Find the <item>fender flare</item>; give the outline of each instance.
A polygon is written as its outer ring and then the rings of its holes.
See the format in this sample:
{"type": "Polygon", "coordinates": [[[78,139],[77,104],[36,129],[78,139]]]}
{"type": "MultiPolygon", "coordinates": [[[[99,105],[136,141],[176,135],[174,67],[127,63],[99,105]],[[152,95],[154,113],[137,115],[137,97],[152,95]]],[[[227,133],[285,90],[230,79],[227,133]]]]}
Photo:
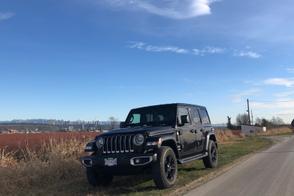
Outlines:
{"type": "Polygon", "coordinates": [[[169,137],[162,137],[162,142],[161,146],[168,146],[172,148],[177,158],[179,158],[179,152],[178,152],[176,140],[171,136],[167,136],[169,137]]]}
{"type": "Polygon", "coordinates": [[[206,137],[206,143],[205,150],[208,151],[209,145],[208,147],[209,143],[209,140],[213,140],[216,144],[216,145],[218,149],[217,141],[215,133],[208,133],[206,137]]]}

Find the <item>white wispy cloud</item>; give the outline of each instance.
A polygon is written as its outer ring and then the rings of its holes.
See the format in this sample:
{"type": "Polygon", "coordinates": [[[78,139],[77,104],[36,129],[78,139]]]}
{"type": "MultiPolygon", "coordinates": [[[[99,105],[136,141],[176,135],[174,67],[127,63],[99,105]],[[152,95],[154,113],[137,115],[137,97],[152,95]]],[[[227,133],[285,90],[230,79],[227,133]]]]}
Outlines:
{"type": "Polygon", "coordinates": [[[200,49],[193,48],[195,49],[189,49],[176,46],[168,45],[154,45],[148,44],[144,42],[128,42],[130,43],[126,46],[133,49],[137,49],[142,50],[149,52],[171,52],[181,54],[191,54],[199,56],[211,55],[218,54],[222,54],[224,53],[226,49],[224,48],[222,48],[210,46],[205,47],[201,49],[199,48],[200,49]]]}
{"type": "Polygon", "coordinates": [[[262,57],[262,55],[256,52],[250,51],[235,51],[235,52],[234,56],[245,57],[250,58],[257,59],[262,57]]]}
{"type": "Polygon", "coordinates": [[[225,52],[225,49],[224,48],[214,47],[209,46],[207,47],[206,47],[202,49],[197,49],[197,48],[192,50],[193,54],[196,55],[205,56],[207,54],[221,54],[225,52]]]}
{"type": "Polygon", "coordinates": [[[169,18],[176,19],[187,19],[196,17],[204,15],[208,15],[211,14],[211,7],[210,7],[212,3],[217,2],[214,0],[166,0],[162,1],[154,0],[147,0],[149,1],[143,0],[103,0],[107,3],[113,6],[120,7],[127,9],[132,9],[141,10],[146,12],[152,14],[169,18]]]}
{"type": "Polygon", "coordinates": [[[9,12],[0,12],[0,21],[5,20],[7,20],[11,18],[15,15],[15,13],[9,12]]]}
{"type": "Polygon", "coordinates": [[[277,100],[270,102],[251,102],[251,107],[255,109],[281,109],[286,110],[284,109],[290,110],[288,109],[293,109],[293,112],[291,113],[294,113],[294,101],[293,99],[291,100],[284,100],[286,101],[277,100]]]}
{"type": "Polygon", "coordinates": [[[256,116],[266,115],[269,119],[270,118],[273,116],[277,116],[282,117],[283,120],[288,123],[292,121],[294,114],[294,99],[292,98],[293,99],[282,100],[278,99],[276,100],[263,102],[261,101],[252,101],[251,103],[251,107],[255,113],[255,114],[259,114],[258,113],[260,114],[256,116]]]}
{"type": "Polygon", "coordinates": [[[281,92],[274,94],[275,97],[282,98],[286,98],[292,95],[294,95],[294,91],[293,90],[291,91],[281,92]]]}
{"type": "Polygon", "coordinates": [[[290,87],[294,87],[294,79],[290,78],[268,78],[270,79],[266,79],[264,82],[264,84],[269,85],[281,86],[290,87]]]}
{"type": "MultiPolygon", "coordinates": [[[[246,55],[245,53],[238,53],[238,55],[236,55],[236,50],[230,49],[214,46],[208,46],[200,48],[185,48],[177,46],[171,45],[154,45],[139,41],[129,41],[127,45],[128,48],[135,49],[143,50],[149,52],[171,52],[179,54],[189,54],[197,56],[218,55],[225,54],[233,56],[240,56],[242,57],[246,55]]],[[[253,53],[246,57],[253,58],[258,58],[262,55],[256,54],[258,53],[253,53]],[[253,56],[256,55],[258,56],[253,56]]]]}
{"type": "Polygon", "coordinates": [[[233,95],[232,96],[232,101],[236,103],[239,103],[244,100],[244,99],[249,97],[258,95],[261,91],[260,89],[256,88],[250,88],[252,89],[248,89],[237,93],[233,95]]]}
{"type": "Polygon", "coordinates": [[[277,112],[277,115],[284,116],[289,116],[292,121],[294,114],[294,108],[292,109],[287,109],[281,110],[277,112]]]}
{"type": "Polygon", "coordinates": [[[294,73],[294,67],[290,67],[286,68],[286,71],[289,73],[294,73]]]}
{"type": "Polygon", "coordinates": [[[171,52],[181,54],[185,54],[190,52],[186,49],[175,46],[160,46],[150,45],[143,42],[132,42],[127,46],[130,48],[142,50],[144,50],[148,52],[171,52]]]}

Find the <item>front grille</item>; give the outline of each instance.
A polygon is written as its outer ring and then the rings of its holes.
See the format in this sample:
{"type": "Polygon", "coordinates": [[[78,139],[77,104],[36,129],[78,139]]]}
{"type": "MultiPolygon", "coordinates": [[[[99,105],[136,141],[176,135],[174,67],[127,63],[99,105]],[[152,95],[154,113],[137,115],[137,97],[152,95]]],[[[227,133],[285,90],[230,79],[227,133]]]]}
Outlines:
{"type": "Polygon", "coordinates": [[[134,152],[134,150],[133,139],[134,135],[115,135],[113,136],[108,136],[104,137],[104,143],[103,150],[103,154],[108,154],[121,153],[125,153],[134,152]]]}

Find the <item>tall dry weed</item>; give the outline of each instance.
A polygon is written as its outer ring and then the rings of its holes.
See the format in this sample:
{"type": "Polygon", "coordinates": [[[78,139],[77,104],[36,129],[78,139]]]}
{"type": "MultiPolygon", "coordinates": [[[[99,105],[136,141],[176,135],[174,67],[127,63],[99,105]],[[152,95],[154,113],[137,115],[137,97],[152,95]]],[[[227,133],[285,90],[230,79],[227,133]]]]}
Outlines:
{"type": "Polygon", "coordinates": [[[0,149],[0,167],[13,167],[17,165],[17,162],[14,157],[14,153],[12,152],[7,152],[6,149],[0,149]]]}
{"type": "Polygon", "coordinates": [[[30,149],[28,146],[16,152],[8,153],[3,148],[0,152],[0,195],[9,194],[13,194],[17,192],[21,193],[24,190],[43,187],[45,188],[54,182],[62,180],[65,181],[68,179],[77,178],[83,176],[83,170],[79,161],[79,157],[82,155],[85,143],[88,140],[82,141],[76,139],[68,140],[56,140],[52,139],[48,142],[44,143],[38,149],[34,150],[30,149]]]}

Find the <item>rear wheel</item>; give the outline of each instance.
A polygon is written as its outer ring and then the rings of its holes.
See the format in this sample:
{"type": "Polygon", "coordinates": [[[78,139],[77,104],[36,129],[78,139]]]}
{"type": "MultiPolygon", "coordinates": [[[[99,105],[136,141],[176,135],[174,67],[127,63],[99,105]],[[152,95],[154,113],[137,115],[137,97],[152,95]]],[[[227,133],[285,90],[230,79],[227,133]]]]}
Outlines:
{"type": "Polygon", "coordinates": [[[152,171],[153,175],[153,179],[155,183],[158,188],[163,189],[171,187],[175,184],[177,176],[177,160],[174,152],[170,147],[162,146],[158,151],[158,159],[153,165],[152,171]]]}
{"type": "Polygon", "coordinates": [[[113,180],[113,176],[111,175],[102,174],[98,174],[96,170],[92,168],[86,168],[86,171],[87,179],[90,185],[94,186],[98,186],[101,185],[106,186],[110,184],[111,184],[112,180],[113,180]]]}
{"type": "Polygon", "coordinates": [[[213,168],[217,167],[218,163],[218,153],[216,144],[213,140],[209,140],[208,152],[208,156],[204,158],[203,157],[203,162],[206,168],[213,168]]]}

